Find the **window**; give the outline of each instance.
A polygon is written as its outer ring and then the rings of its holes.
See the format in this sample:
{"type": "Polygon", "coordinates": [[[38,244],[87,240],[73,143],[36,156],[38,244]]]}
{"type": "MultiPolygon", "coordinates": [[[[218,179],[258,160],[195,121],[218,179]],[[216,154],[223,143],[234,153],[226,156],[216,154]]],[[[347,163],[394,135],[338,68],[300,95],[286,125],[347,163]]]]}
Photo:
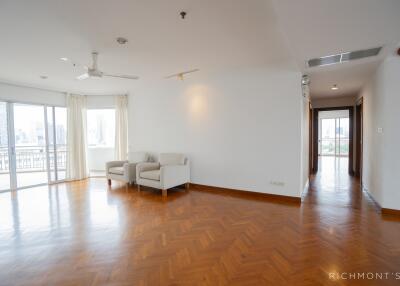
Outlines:
{"type": "Polygon", "coordinates": [[[102,147],[114,148],[115,136],[115,109],[92,109],[87,111],[87,120],[88,144],[89,148],[102,147]]]}

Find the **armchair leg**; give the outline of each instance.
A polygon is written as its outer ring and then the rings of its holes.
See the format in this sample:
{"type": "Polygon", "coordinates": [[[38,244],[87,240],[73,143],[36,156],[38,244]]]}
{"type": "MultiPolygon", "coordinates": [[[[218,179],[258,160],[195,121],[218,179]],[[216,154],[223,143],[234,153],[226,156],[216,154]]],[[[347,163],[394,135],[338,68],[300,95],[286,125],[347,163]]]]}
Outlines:
{"type": "Polygon", "coordinates": [[[108,185],[111,186],[111,179],[108,179],[108,185]]]}
{"type": "Polygon", "coordinates": [[[186,183],[185,185],[185,189],[188,190],[190,186],[190,183],[186,183]]]}
{"type": "Polygon", "coordinates": [[[167,197],[167,190],[165,189],[162,190],[162,195],[163,197],[167,197]]]}
{"type": "Polygon", "coordinates": [[[140,185],[138,183],[137,186],[138,192],[140,192],[140,185]]]}

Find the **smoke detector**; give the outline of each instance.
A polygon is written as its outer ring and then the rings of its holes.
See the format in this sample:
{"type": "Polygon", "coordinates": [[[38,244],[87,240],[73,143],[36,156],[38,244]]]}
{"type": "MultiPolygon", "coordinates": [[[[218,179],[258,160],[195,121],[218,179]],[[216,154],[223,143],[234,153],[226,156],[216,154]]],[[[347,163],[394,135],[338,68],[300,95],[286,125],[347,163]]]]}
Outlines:
{"type": "Polygon", "coordinates": [[[119,44],[123,45],[127,43],[129,41],[127,39],[122,37],[118,37],[116,40],[119,44]]]}

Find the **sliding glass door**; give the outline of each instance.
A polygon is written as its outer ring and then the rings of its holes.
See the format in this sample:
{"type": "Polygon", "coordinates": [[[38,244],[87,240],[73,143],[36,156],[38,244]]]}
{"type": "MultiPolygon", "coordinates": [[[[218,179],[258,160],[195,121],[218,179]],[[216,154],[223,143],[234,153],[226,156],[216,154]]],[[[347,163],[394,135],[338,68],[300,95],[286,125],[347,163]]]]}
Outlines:
{"type": "Polygon", "coordinates": [[[321,129],[320,150],[319,154],[322,156],[349,156],[349,118],[327,118],[325,119],[321,119],[320,123],[321,125],[321,129]]]}
{"type": "Polygon", "coordinates": [[[14,133],[17,188],[30,186],[48,183],[46,144],[47,140],[46,133],[44,106],[36,105],[13,104],[14,133]]]}
{"type": "Polygon", "coordinates": [[[0,191],[10,190],[61,181],[65,179],[66,157],[66,109],[61,107],[48,107],[41,105],[36,105],[0,102],[0,191]]]}
{"type": "Polygon", "coordinates": [[[8,112],[7,103],[3,102],[0,102],[0,191],[7,190],[11,188],[10,166],[9,153],[9,149],[8,126],[8,112]]]}
{"type": "Polygon", "coordinates": [[[56,182],[60,181],[65,180],[66,176],[66,160],[67,154],[66,141],[67,123],[66,112],[66,108],[60,107],[47,107],[46,113],[47,123],[48,143],[49,177],[50,182],[56,182]]]}

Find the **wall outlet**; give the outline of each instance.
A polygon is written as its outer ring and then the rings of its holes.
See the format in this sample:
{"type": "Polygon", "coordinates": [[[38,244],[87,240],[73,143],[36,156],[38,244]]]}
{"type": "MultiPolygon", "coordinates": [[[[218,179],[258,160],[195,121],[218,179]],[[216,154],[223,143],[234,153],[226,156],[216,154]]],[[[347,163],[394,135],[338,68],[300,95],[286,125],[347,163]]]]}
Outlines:
{"type": "Polygon", "coordinates": [[[270,181],[270,183],[271,185],[283,187],[285,184],[284,182],[276,181],[270,181]]]}
{"type": "Polygon", "coordinates": [[[378,133],[383,133],[383,128],[382,127],[378,127],[377,130],[378,133]]]}

